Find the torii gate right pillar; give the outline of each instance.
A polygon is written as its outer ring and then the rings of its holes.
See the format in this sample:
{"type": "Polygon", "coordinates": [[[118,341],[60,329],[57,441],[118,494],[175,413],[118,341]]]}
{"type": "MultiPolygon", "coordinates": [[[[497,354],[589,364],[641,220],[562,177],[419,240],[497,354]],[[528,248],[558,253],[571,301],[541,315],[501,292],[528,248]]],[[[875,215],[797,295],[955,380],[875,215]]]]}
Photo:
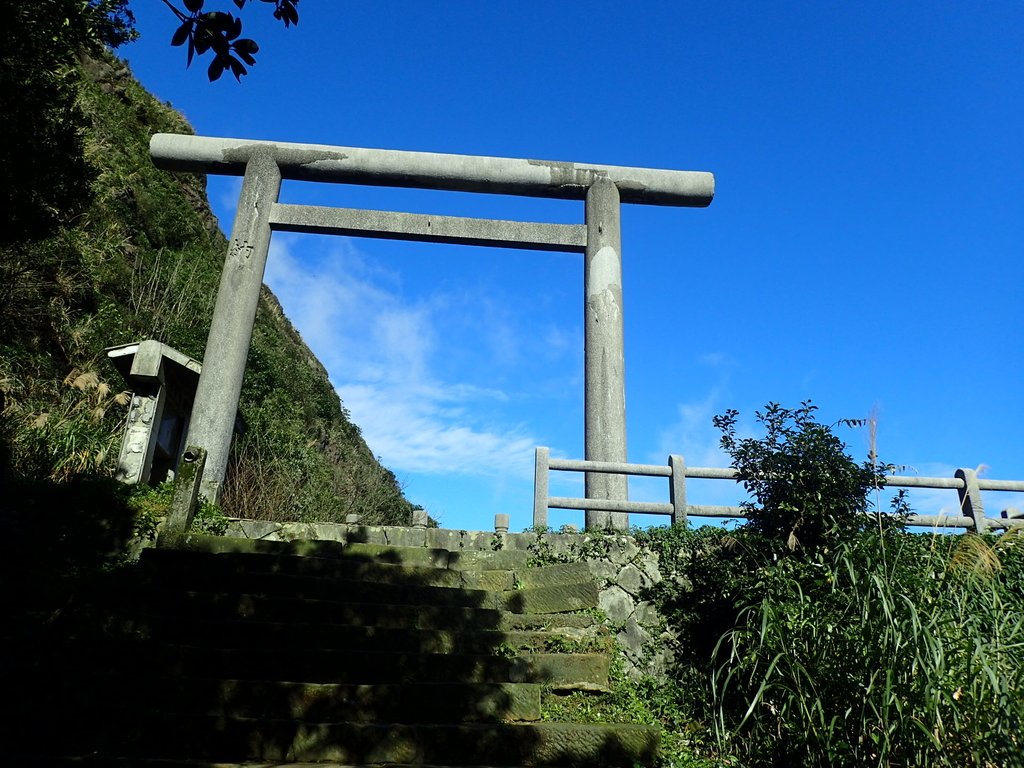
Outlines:
{"type": "MultiPolygon", "coordinates": [[[[585,460],[626,463],[625,383],[622,287],[620,195],[615,183],[606,177],[599,177],[588,189],[585,208],[587,235],[584,275],[585,401],[585,460]]],[[[625,475],[594,473],[586,473],[585,498],[626,501],[627,497],[627,479],[625,475]]],[[[622,531],[628,528],[628,513],[587,510],[585,520],[586,530],[611,528],[622,531]]]]}

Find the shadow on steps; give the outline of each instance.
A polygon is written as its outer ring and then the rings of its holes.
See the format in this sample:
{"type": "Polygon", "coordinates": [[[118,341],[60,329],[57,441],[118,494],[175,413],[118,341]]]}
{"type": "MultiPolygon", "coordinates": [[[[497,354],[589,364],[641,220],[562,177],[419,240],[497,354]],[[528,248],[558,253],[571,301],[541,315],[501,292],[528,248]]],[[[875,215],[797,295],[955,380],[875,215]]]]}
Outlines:
{"type": "Polygon", "coordinates": [[[590,590],[568,570],[519,578],[498,553],[453,553],[310,541],[270,542],[191,536],[169,542],[173,547],[145,551],[140,563],[108,574],[91,584],[56,621],[24,631],[3,674],[11,710],[2,749],[11,759],[38,756],[86,757],[88,762],[160,759],[230,762],[260,761],[461,765],[650,765],[656,749],[656,733],[641,726],[602,726],[539,722],[541,687],[600,690],[607,687],[608,654],[590,617],[524,611],[588,602],[590,590]],[[586,653],[545,653],[551,636],[567,647],[561,623],[571,624],[576,639],[592,630],[586,653]]]}

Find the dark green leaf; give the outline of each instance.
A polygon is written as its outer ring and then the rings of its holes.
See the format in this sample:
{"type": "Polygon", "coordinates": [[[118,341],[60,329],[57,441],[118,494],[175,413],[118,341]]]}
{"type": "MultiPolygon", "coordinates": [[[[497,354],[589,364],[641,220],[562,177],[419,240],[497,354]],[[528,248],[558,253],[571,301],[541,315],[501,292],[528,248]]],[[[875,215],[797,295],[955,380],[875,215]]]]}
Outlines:
{"type": "Polygon", "coordinates": [[[190,20],[179,26],[172,37],[171,44],[173,46],[180,46],[188,39],[192,29],[192,21],[190,20]]]}
{"type": "Polygon", "coordinates": [[[204,13],[203,22],[210,28],[224,34],[229,33],[235,19],[232,15],[222,11],[204,13]]]}
{"type": "Polygon", "coordinates": [[[234,52],[244,61],[251,66],[255,64],[255,60],[253,54],[258,51],[258,47],[253,40],[244,39],[236,42],[233,46],[234,52]]]}
{"type": "Polygon", "coordinates": [[[190,12],[194,14],[198,12],[202,9],[205,0],[184,0],[184,5],[190,12]]]}
{"type": "Polygon", "coordinates": [[[195,36],[195,48],[197,53],[202,54],[206,53],[214,43],[215,39],[210,32],[206,30],[202,30],[201,33],[195,36]]]}
{"type": "Polygon", "coordinates": [[[234,42],[233,47],[237,53],[242,53],[255,54],[260,50],[255,40],[244,38],[234,42]]]}
{"type": "Polygon", "coordinates": [[[238,82],[241,76],[247,73],[247,71],[240,61],[232,57],[229,60],[229,64],[232,72],[238,82]]]}
{"type": "Polygon", "coordinates": [[[299,18],[297,10],[293,4],[285,2],[282,7],[282,12],[286,28],[290,23],[297,25],[299,18]]]}
{"type": "Polygon", "coordinates": [[[215,57],[208,68],[208,77],[211,82],[219,79],[225,67],[225,62],[219,57],[215,57]]]}

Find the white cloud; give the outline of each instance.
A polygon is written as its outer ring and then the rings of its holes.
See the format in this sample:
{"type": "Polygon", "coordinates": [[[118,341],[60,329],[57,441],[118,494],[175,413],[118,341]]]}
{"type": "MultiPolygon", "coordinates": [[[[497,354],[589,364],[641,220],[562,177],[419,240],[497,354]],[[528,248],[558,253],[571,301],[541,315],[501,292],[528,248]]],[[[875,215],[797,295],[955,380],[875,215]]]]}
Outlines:
{"type": "MultiPolygon", "coordinates": [[[[720,445],[721,433],[712,425],[712,417],[726,410],[720,402],[724,384],[712,388],[703,399],[678,404],[676,409],[677,419],[659,434],[657,454],[650,456],[650,463],[663,463],[669,454],[681,454],[689,467],[730,467],[731,459],[720,445]]],[[[687,499],[689,503],[701,505],[736,505],[747,497],[744,491],[735,481],[723,480],[702,480],[688,479],[687,484],[687,499]]]]}
{"type": "Polygon", "coordinates": [[[660,461],[670,454],[681,454],[690,466],[725,467],[730,465],[730,457],[719,447],[720,433],[712,425],[712,417],[723,410],[718,403],[720,390],[716,387],[701,400],[678,404],[676,409],[677,419],[660,433],[658,440],[658,456],[660,461]]]}
{"type": "Polygon", "coordinates": [[[531,458],[537,441],[517,425],[504,431],[473,426],[468,409],[461,407],[466,401],[439,387],[409,390],[386,386],[350,384],[339,387],[345,403],[370,446],[390,466],[399,471],[430,474],[502,476],[509,475],[528,476],[532,468],[531,458]],[[447,407],[450,402],[459,402],[461,406],[447,407]]]}
{"type": "Polygon", "coordinates": [[[701,355],[697,361],[701,364],[713,368],[731,368],[737,365],[736,359],[728,353],[720,352],[713,352],[701,355]]]}
{"type": "Polygon", "coordinates": [[[265,280],[287,308],[287,313],[306,341],[336,379],[379,380],[398,375],[413,381],[424,378],[427,358],[433,349],[434,339],[429,306],[406,305],[390,283],[397,282],[394,276],[368,263],[349,241],[342,239],[333,242],[326,256],[318,261],[295,256],[295,237],[278,236],[273,240],[265,280]]]}

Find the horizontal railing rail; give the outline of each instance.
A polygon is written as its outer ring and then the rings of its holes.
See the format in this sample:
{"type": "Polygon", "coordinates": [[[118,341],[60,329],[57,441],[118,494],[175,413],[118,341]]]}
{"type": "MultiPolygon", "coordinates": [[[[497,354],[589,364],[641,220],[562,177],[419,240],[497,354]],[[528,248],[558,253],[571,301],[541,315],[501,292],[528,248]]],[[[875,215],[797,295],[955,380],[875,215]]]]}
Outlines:
{"type": "MultiPolygon", "coordinates": [[[[684,524],[689,517],[746,519],[746,509],[740,506],[694,505],[686,503],[686,479],[707,479],[738,480],[738,471],[731,468],[688,467],[681,455],[670,455],[666,465],[651,465],[620,462],[604,462],[551,458],[549,448],[537,447],[535,459],[535,484],[533,524],[535,528],[547,528],[549,509],[587,510],[610,512],[664,515],[670,516],[672,524],[684,524]],[[669,481],[669,503],[549,496],[549,476],[551,471],[598,473],[633,476],[664,477],[669,481]]],[[[894,488],[920,488],[957,490],[960,514],[911,514],[906,521],[907,525],[918,527],[968,529],[982,532],[992,529],[1024,528],[1024,511],[1011,507],[1003,510],[1000,517],[986,517],[980,491],[1024,492],[1024,481],[983,479],[973,469],[957,469],[953,478],[894,475],[884,478],[884,486],[894,488]]]]}

